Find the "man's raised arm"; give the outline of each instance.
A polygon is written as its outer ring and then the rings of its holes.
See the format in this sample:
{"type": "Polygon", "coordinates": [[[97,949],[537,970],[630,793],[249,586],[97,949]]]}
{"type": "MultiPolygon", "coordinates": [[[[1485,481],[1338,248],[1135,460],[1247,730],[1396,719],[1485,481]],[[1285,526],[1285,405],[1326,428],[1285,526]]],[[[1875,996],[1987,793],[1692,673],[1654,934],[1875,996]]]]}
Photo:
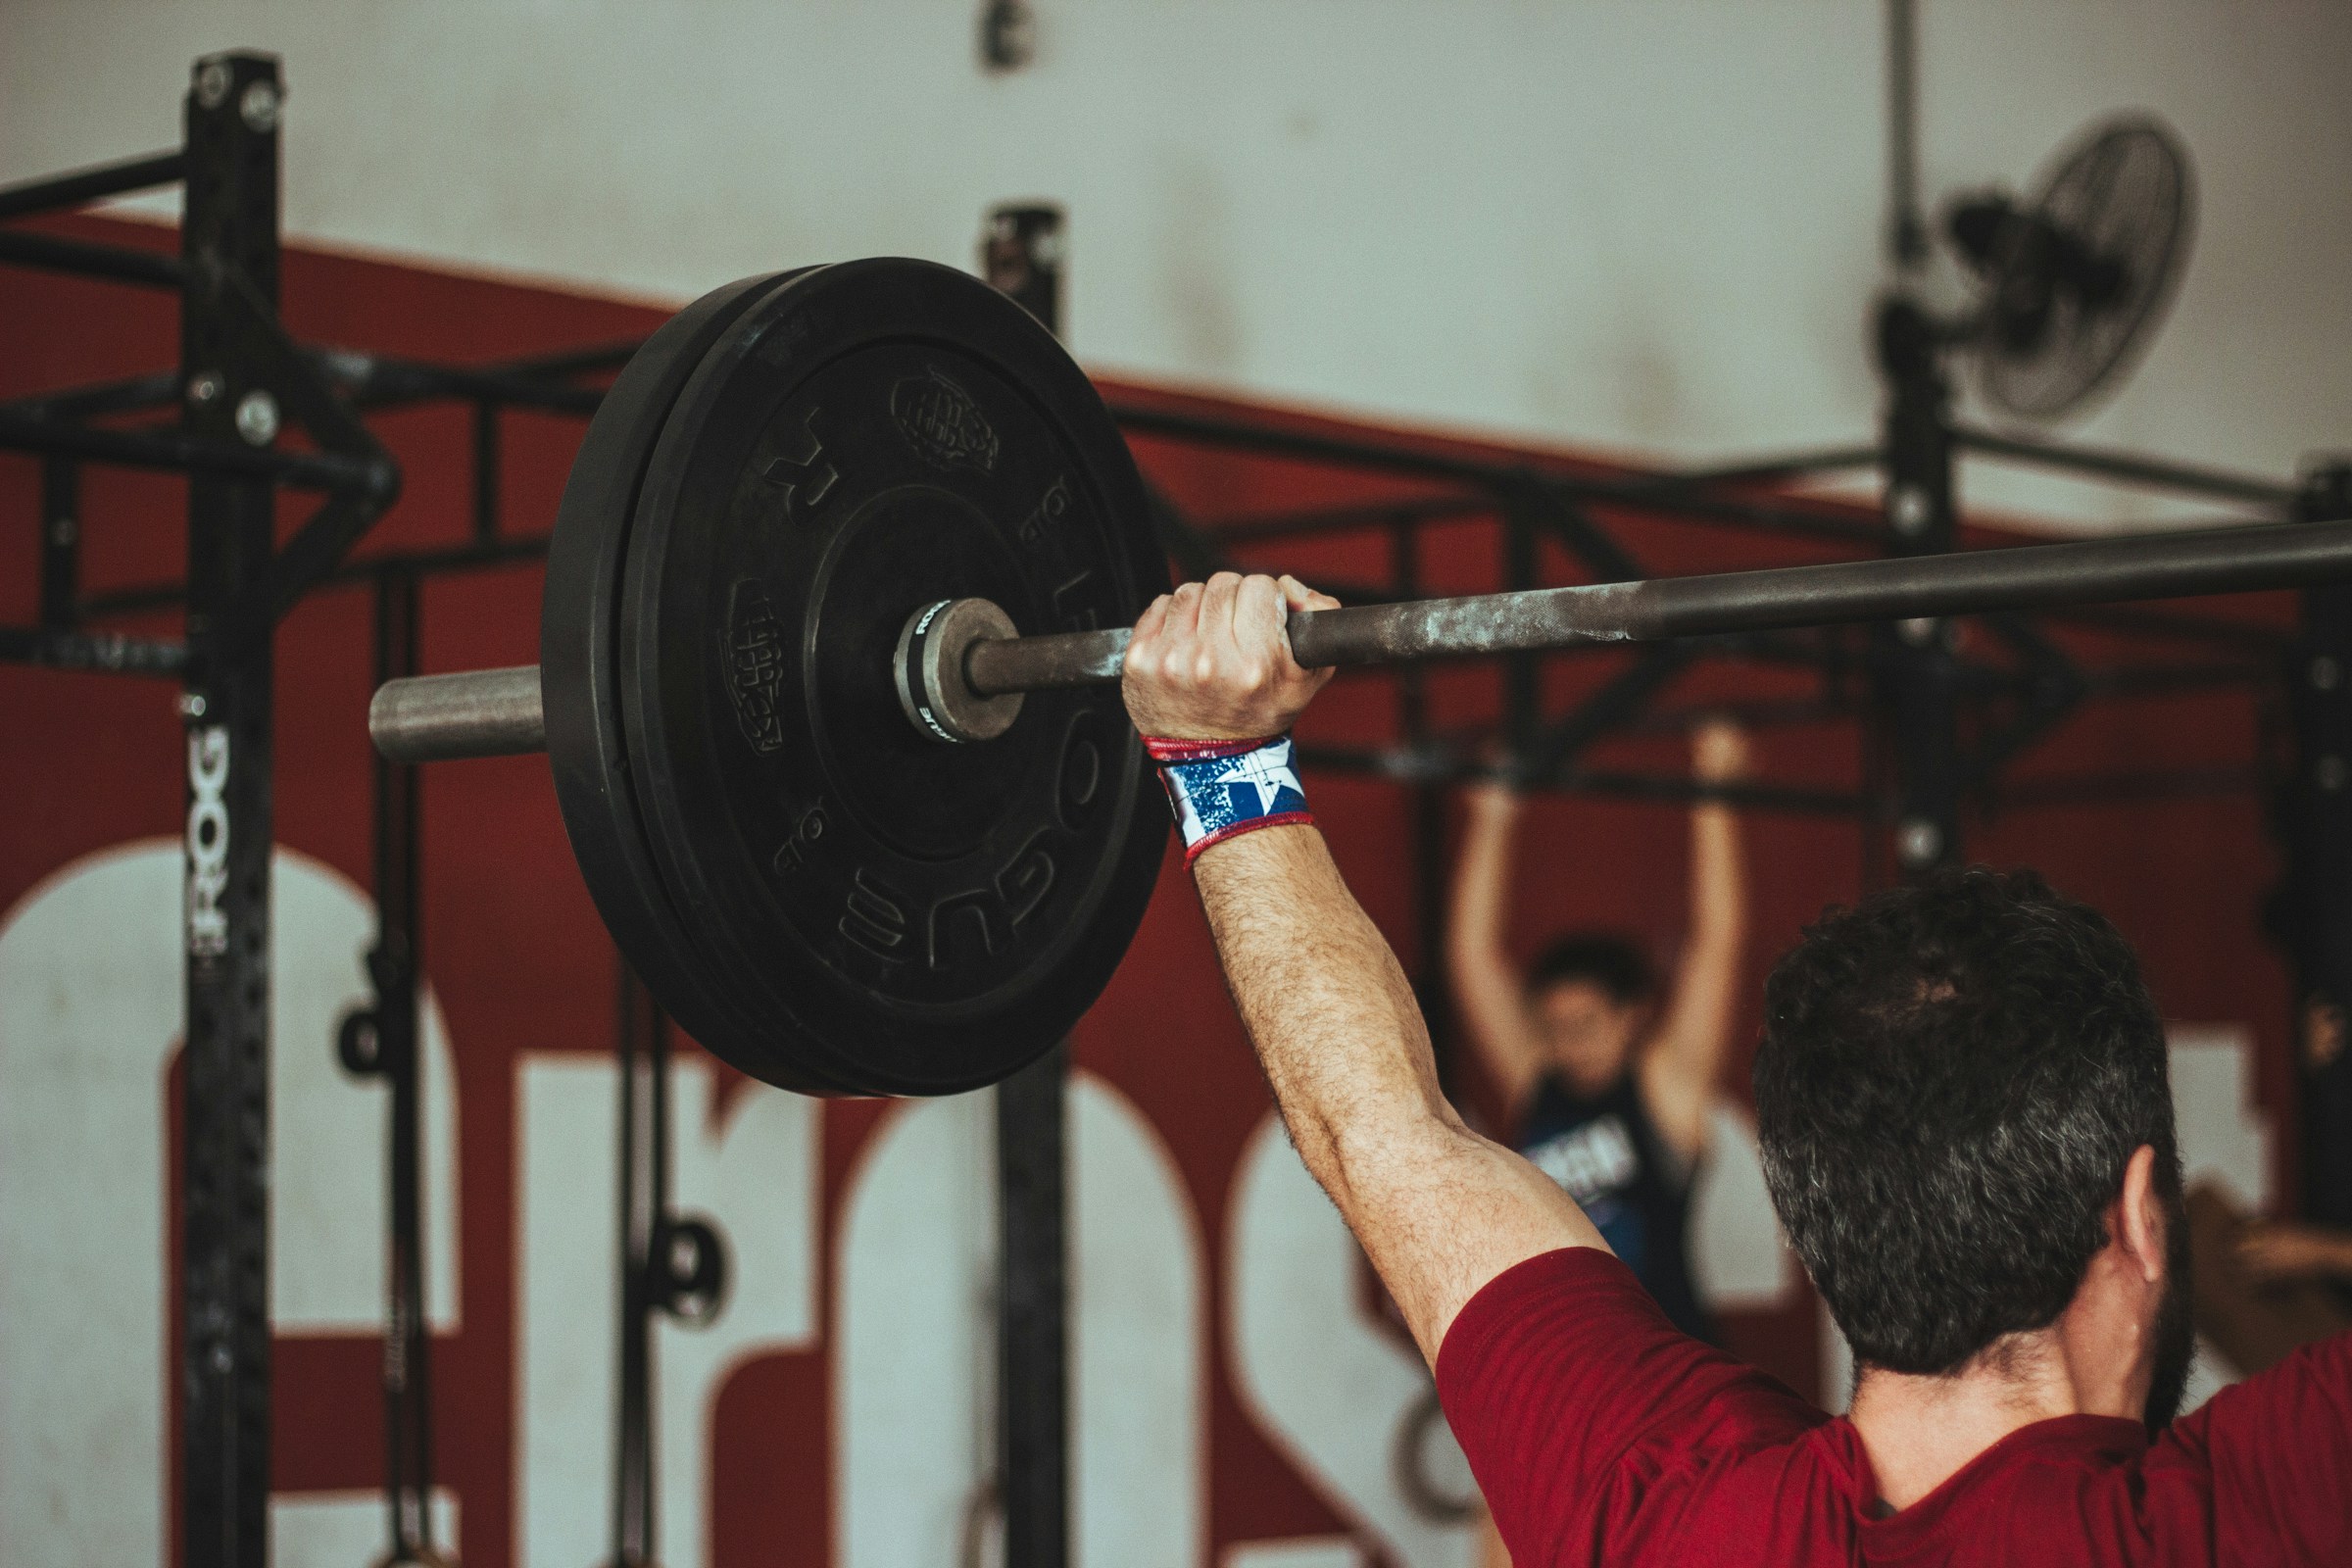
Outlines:
{"type": "MultiPolygon", "coordinates": [[[[1455,1314],[1485,1283],[1520,1261],[1563,1247],[1605,1247],[1597,1231],[1557,1186],[1508,1151],[1470,1132],[1439,1092],[1425,1024],[1395,955],[1346,887],[1317,829],[1290,812],[1272,812],[1273,825],[1206,839],[1192,866],[1229,986],[1298,1151],[1365,1249],[1432,1362],[1455,1314]]],[[[1282,627],[1287,610],[1332,606],[1293,580],[1225,573],[1159,599],[1140,619],[1126,657],[1124,695],[1139,731],[1155,742],[1200,742],[1204,749],[1282,736],[1329,676],[1297,665],[1282,627]]]]}

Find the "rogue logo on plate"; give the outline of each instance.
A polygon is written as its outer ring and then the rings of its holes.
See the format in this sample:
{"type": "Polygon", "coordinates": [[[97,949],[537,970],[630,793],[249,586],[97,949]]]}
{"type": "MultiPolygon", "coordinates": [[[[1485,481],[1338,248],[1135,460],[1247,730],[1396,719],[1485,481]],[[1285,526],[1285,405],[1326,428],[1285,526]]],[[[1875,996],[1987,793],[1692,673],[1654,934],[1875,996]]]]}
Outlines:
{"type": "Polygon", "coordinates": [[[927,460],[944,467],[964,467],[986,472],[993,471],[999,453],[999,437],[971,397],[934,367],[924,377],[906,377],[895,383],[890,398],[891,414],[915,450],[927,460]]]}
{"type": "Polygon", "coordinates": [[[785,662],[780,634],[767,598],[756,581],[746,579],[735,583],[724,640],[731,673],[728,688],[743,736],[756,754],[765,755],[780,749],[784,738],[777,710],[777,692],[785,662]]]}

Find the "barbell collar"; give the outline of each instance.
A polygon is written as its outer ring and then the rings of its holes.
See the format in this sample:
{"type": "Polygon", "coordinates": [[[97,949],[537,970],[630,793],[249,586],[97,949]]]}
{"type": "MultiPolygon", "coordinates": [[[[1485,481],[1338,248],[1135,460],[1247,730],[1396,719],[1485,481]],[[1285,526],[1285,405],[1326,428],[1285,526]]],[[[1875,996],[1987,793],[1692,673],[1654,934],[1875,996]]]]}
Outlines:
{"type": "Polygon", "coordinates": [[[1011,727],[1022,709],[1026,694],[1014,692],[983,696],[970,690],[966,670],[969,651],[982,642],[1017,639],[1016,625],[1001,608],[986,599],[961,598],[934,602],[915,611],[905,624],[894,655],[893,681],[903,711],[917,730],[940,742],[955,744],[994,739],[1011,727]]]}
{"type": "Polygon", "coordinates": [[[393,679],[379,688],[369,703],[368,731],[377,752],[389,761],[409,763],[534,753],[547,749],[539,666],[529,665],[393,679]]]}
{"type": "MultiPolygon", "coordinates": [[[[1552,649],[1593,642],[1636,641],[2285,588],[2352,579],[2352,522],[2266,525],[1603,584],[1294,612],[1288,623],[1294,655],[1305,666],[1351,665],[1552,649]]],[[[979,643],[966,658],[968,684],[981,694],[1091,685],[1117,680],[1130,632],[1117,628],[979,643]]]]}

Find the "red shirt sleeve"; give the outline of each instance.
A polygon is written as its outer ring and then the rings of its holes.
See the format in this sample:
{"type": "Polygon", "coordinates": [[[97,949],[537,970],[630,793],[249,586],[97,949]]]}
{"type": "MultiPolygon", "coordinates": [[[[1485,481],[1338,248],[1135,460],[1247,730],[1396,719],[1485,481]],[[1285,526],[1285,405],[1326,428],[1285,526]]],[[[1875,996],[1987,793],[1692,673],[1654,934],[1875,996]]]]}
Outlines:
{"type": "Polygon", "coordinates": [[[1444,1407],[1505,1543],[1522,1565],[1616,1556],[1658,1533],[1644,1525],[1679,1512],[1714,1462],[1762,1446],[1787,1443],[1828,1418],[1775,1380],[1676,1331],[1622,1261],[1597,1249],[1567,1249],[1529,1259],[1493,1280],[1461,1310],[1441,1347],[1436,1378],[1444,1407]]]}
{"type": "Polygon", "coordinates": [[[2142,1468],[2150,1514],[2209,1518],[2215,1563],[2352,1564],[2352,1332],[2308,1345],[2275,1367],[2219,1392],[2200,1408],[2176,1422],[2153,1444],[2142,1468]]]}

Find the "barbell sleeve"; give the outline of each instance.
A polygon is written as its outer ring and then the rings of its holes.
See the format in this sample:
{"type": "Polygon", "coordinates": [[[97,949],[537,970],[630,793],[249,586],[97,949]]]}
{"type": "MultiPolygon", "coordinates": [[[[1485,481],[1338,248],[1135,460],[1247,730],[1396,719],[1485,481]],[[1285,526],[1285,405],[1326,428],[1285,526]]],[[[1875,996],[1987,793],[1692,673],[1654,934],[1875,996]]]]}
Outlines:
{"type": "Polygon", "coordinates": [[[368,709],[368,732],[377,752],[390,761],[408,763],[533,753],[546,749],[539,666],[531,665],[392,679],[376,690],[368,709]]]}
{"type": "MultiPolygon", "coordinates": [[[[1306,666],[1349,665],[1543,650],[1592,642],[1638,641],[2297,587],[2352,579],[2352,521],[2253,526],[1591,585],[1296,612],[1288,624],[1295,656],[1306,666]]],[[[533,752],[546,747],[538,670],[526,666],[394,680],[377,691],[369,710],[369,735],[387,760],[409,762],[533,752]]],[[[1130,633],[1123,628],[977,641],[962,664],[970,689],[981,696],[1116,682],[1130,633]]]]}
{"type": "MultiPolygon", "coordinates": [[[[1293,613],[1288,626],[1295,656],[1309,668],[1531,651],[1593,642],[1638,641],[2281,588],[2352,579],[2352,522],[2265,525],[1536,590],[1293,613]]],[[[1129,633],[1118,628],[979,643],[969,652],[964,672],[980,694],[1090,685],[1117,679],[1129,633]]]]}

